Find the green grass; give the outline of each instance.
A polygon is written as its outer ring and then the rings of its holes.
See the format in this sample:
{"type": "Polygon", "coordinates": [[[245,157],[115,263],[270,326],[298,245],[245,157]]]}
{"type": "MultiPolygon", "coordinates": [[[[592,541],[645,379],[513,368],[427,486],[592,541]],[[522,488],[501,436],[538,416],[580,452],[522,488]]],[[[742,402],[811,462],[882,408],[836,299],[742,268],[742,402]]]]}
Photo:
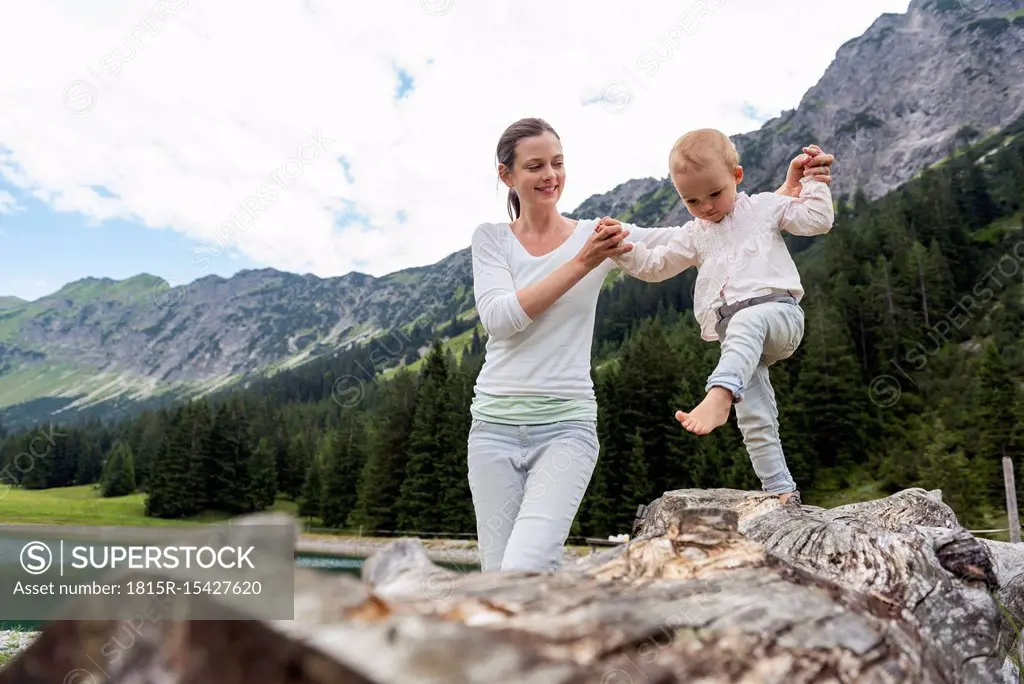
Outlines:
{"type": "MultiPolygon", "coordinates": [[[[0,406],[11,405],[41,397],[57,395],[64,391],[74,382],[91,380],[97,377],[96,371],[47,362],[27,363],[22,366],[0,376],[0,406]]],[[[101,384],[97,378],[94,384],[101,384]]]]}
{"type": "Polygon", "coordinates": [[[832,488],[827,485],[823,487],[819,486],[806,494],[801,493],[805,503],[826,508],[830,508],[887,497],[888,493],[882,490],[878,482],[870,481],[844,488],[832,488]]]}
{"type": "MultiPolygon", "coordinates": [[[[446,350],[450,350],[457,357],[472,344],[473,328],[471,328],[454,337],[447,340],[442,344],[446,350]]],[[[418,372],[424,363],[426,358],[425,356],[418,359],[413,363],[396,367],[387,368],[380,374],[382,379],[387,379],[393,376],[402,368],[412,372],[418,372]]]]}
{"type": "Polygon", "coordinates": [[[15,658],[19,655],[20,651],[17,645],[20,636],[26,634],[30,634],[41,629],[42,625],[34,626],[36,625],[27,626],[23,623],[10,623],[0,622],[0,630],[11,633],[8,638],[0,639],[0,671],[5,666],[13,662],[15,658]]]}
{"type": "Polygon", "coordinates": [[[190,388],[202,388],[217,380],[188,383],[162,383],[151,389],[146,378],[123,378],[116,373],[99,371],[86,367],[76,367],[47,360],[39,362],[29,362],[0,375],[0,407],[9,406],[42,398],[61,397],[76,398],[95,392],[89,399],[90,403],[113,399],[124,390],[143,390],[149,395],[156,396],[172,393],[179,393],[190,388]]]}
{"type": "Polygon", "coordinates": [[[151,275],[141,274],[118,282],[108,278],[84,278],[66,285],[56,292],[34,301],[19,304],[13,299],[5,297],[0,310],[0,341],[15,341],[24,321],[45,316],[53,316],[65,319],[76,316],[84,305],[93,302],[117,301],[124,304],[139,303],[145,306],[152,306],[154,293],[164,280],[151,275]],[[72,308],[59,311],[53,308],[54,304],[65,300],[72,302],[72,308]]]}
{"type": "Polygon", "coordinates": [[[52,296],[62,299],[70,299],[78,304],[90,301],[105,300],[115,300],[124,302],[141,301],[152,297],[155,289],[166,283],[161,278],[148,274],[140,274],[121,280],[115,280],[108,278],[85,278],[65,285],[52,296]]]}
{"type": "Polygon", "coordinates": [[[387,275],[381,278],[381,282],[387,284],[408,285],[415,284],[423,278],[422,274],[414,272],[410,269],[387,275]]]}
{"type": "Polygon", "coordinates": [[[20,330],[22,319],[30,317],[25,313],[30,305],[26,305],[7,308],[0,310],[0,342],[7,342],[16,339],[18,331],[20,330]]]}
{"type": "MultiPolygon", "coordinates": [[[[225,520],[232,517],[226,514],[214,512],[183,520],[167,520],[145,516],[145,495],[140,493],[122,497],[103,498],[93,485],[78,486],[40,490],[11,489],[5,494],[0,490],[0,521],[11,524],[86,525],[97,526],[188,526],[225,520]]],[[[297,508],[296,502],[279,499],[271,510],[295,515],[297,508]]]]}
{"type": "MultiPolygon", "coordinates": [[[[879,482],[871,478],[867,473],[859,472],[850,473],[847,478],[843,478],[840,471],[826,471],[818,474],[817,484],[813,489],[801,492],[802,498],[805,504],[827,508],[831,508],[888,497],[890,492],[884,490],[879,482]],[[844,479],[850,480],[846,486],[842,486],[844,479]]],[[[978,518],[964,526],[971,530],[986,530],[1007,528],[1009,522],[1004,509],[985,508],[978,518]]],[[[1009,542],[1009,532],[979,532],[974,536],[999,541],[1009,542]]]]}
{"type": "Polygon", "coordinates": [[[601,290],[609,290],[615,286],[620,280],[624,280],[626,276],[622,270],[618,268],[614,268],[607,274],[602,283],[601,290]]]}
{"type": "Polygon", "coordinates": [[[974,236],[975,241],[986,242],[990,244],[996,244],[1006,234],[1019,230],[1024,219],[1024,209],[1011,216],[995,221],[985,228],[978,231],[974,236]]]}
{"type": "Polygon", "coordinates": [[[26,305],[28,302],[18,297],[12,296],[0,296],[0,310],[14,308],[26,305]]]}

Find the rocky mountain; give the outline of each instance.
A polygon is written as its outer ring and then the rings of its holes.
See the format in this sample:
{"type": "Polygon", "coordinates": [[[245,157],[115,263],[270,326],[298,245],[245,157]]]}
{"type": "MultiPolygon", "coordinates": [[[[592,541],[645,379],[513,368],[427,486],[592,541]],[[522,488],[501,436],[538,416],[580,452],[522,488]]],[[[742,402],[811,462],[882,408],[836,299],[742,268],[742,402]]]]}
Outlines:
{"type": "Polygon", "coordinates": [[[0,405],[8,406],[45,397],[61,399],[47,404],[48,410],[72,410],[119,398],[141,399],[163,393],[190,394],[211,390],[256,374],[282,370],[399,327],[417,323],[430,328],[473,310],[470,257],[466,249],[433,265],[401,271],[379,278],[356,273],[325,279],[267,269],[243,271],[228,279],[212,275],[174,289],[155,276],[141,275],[121,281],[89,278],[70,283],[57,292],[32,302],[8,301],[0,310],[0,405]]]}
{"type": "MultiPolygon", "coordinates": [[[[415,321],[434,330],[457,315],[473,317],[471,259],[466,248],[437,263],[376,278],[354,273],[330,280],[266,270],[245,271],[227,279],[211,276],[175,289],[147,274],[122,281],[88,279],[71,283],[54,294],[32,302],[0,297],[0,409],[30,402],[36,418],[96,405],[119,397],[137,400],[162,394],[190,395],[222,387],[259,374],[285,369],[415,321]]],[[[907,13],[881,15],[864,34],[842,46],[818,83],[807,91],[798,106],[765,123],[759,130],[735,136],[746,174],[744,191],[772,190],[780,181],[786,164],[804,143],[815,142],[837,155],[833,194],[850,196],[859,190],[873,198],[893,189],[923,169],[948,157],[959,141],[973,141],[997,131],[1024,113],[1024,0],[912,0],[907,13]]],[[[584,201],[570,216],[612,215],[642,225],[681,223],[689,218],[667,179],[634,179],[584,201]]]]}
{"type": "Polygon", "coordinates": [[[605,193],[594,195],[583,202],[569,215],[574,218],[611,216],[619,216],[627,211],[642,198],[658,188],[662,185],[662,181],[652,178],[630,180],[605,193]]]}
{"type": "MultiPolygon", "coordinates": [[[[804,145],[813,142],[835,155],[833,195],[851,197],[859,190],[870,198],[881,196],[913,177],[917,172],[944,159],[959,142],[974,142],[1006,126],[1024,113],[1024,0],[912,0],[905,14],[883,14],[862,35],[843,44],[820,80],[806,92],[798,106],[765,123],[759,130],[733,136],[746,174],[742,188],[749,192],[772,190],[779,185],[788,162],[804,145]]],[[[666,178],[657,183],[629,181],[600,196],[591,213],[635,201],[638,186],[648,189],[640,204],[654,205],[639,218],[671,225],[690,219],[666,178]]]]}
{"type": "Polygon", "coordinates": [[[805,94],[797,109],[784,112],[757,131],[736,137],[752,186],[768,187],[775,183],[784,164],[805,141],[815,141],[838,156],[835,193],[850,195],[860,188],[869,197],[877,197],[905,182],[921,169],[944,159],[959,136],[972,141],[1013,122],[1024,110],[1024,0],[912,0],[906,14],[883,14],[863,35],[842,45],[820,81],[805,94]]]}

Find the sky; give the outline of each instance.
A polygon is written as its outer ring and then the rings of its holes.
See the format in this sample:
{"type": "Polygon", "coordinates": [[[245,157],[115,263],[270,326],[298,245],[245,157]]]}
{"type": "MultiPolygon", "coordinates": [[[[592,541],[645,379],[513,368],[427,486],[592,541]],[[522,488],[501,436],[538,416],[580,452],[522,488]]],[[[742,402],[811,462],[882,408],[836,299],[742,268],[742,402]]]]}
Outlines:
{"type": "Polygon", "coordinates": [[[712,126],[731,134],[749,131],[798,104],[804,92],[818,81],[842,43],[861,34],[884,12],[905,13],[910,0],[648,0],[641,5],[609,0],[565,0],[549,3],[453,0],[277,0],[273,2],[173,0],[0,0],[0,280],[0,294],[35,299],[83,277],[125,278],[148,272],[179,286],[204,276],[265,267],[326,277],[357,271],[375,276],[435,262],[469,245],[473,230],[482,222],[507,220],[504,189],[495,175],[495,145],[505,127],[522,116],[542,116],[558,130],[566,157],[567,178],[559,206],[565,212],[633,177],[665,177],[667,150],[689,128],[712,126]]]}

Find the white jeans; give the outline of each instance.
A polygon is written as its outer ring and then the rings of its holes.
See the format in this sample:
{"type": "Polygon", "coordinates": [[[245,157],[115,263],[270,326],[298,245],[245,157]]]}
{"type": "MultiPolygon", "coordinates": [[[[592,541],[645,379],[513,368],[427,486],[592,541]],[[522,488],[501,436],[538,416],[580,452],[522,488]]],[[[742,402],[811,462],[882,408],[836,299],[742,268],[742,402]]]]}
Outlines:
{"type": "Polygon", "coordinates": [[[791,357],[802,340],[804,332],[804,312],[797,304],[768,302],[742,309],[720,323],[719,330],[722,351],[719,362],[707,381],[706,390],[718,385],[733,392],[737,422],[755,472],[761,480],[763,490],[772,493],[793,492],[796,486],[787,466],[779,434],[778,413],[775,395],[769,379],[769,367],[778,361],[791,357]]]}
{"type": "Polygon", "coordinates": [[[481,570],[515,570],[548,571],[557,569],[561,562],[565,542],[596,465],[599,449],[596,421],[566,421],[534,425],[506,425],[473,419],[468,438],[468,476],[475,510],[481,570]]]}

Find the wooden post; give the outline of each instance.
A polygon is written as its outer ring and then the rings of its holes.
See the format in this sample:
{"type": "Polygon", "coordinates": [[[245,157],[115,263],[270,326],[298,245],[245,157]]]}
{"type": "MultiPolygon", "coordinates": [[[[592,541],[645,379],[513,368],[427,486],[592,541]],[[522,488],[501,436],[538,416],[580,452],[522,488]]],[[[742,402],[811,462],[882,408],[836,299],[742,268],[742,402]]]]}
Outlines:
{"type": "Polygon", "coordinates": [[[635,536],[642,522],[648,506],[644,504],[639,504],[635,516],[630,536],[631,538],[635,536]]]}
{"type": "Polygon", "coordinates": [[[1021,543],[1021,530],[1018,513],[1014,480],[1013,464],[1010,457],[1003,457],[1003,468],[1006,496],[1008,521],[1010,542],[1015,543],[1021,543]]]}

